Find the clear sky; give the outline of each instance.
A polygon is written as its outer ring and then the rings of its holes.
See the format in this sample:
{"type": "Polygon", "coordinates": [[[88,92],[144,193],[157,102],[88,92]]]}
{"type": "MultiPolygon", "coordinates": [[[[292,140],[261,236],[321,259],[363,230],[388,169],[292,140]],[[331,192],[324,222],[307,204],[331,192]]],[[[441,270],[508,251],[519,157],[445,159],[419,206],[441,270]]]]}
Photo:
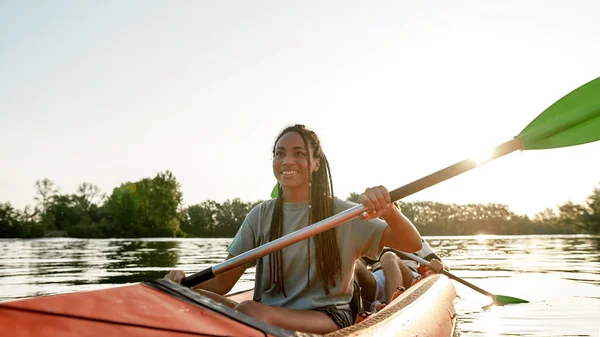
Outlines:
{"type": "MultiPolygon", "coordinates": [[[[91,181],[107,193],[123,182],[152,176],[162,170],[171,170],[181,183],[186,204],[239,197],[246,202],[267,198],[275,181],[271,169],[271,146],[278,132],[287,124],[302,123],[317,131],[331,163],[335,191],[339,198],[379,183],[393,189],[516,136],[532,119],[565,94],[600,75],[600,2],[596,1],[388,1],[83,1],[0,1],[0,141],[2,145],[0,172],[0,202],[8,201],[20,208],[33,202],[35,179],[50,178],[66,193],[74,193],[78,184],[91,181]]],[[[512,154],[405,199],[461,203],[495,202],[508,204],[514,212],[531,214],[567,201],[583,202],[600,180],[600,142],[569,148],[512,154]]]]}

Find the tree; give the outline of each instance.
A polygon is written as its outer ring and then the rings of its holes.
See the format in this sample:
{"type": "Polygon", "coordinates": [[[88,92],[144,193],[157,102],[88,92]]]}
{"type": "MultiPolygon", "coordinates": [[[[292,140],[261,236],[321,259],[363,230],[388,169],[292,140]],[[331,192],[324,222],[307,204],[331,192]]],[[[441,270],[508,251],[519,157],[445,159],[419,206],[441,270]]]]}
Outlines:
{"type": "Polygon", "coordinates": [[[49,219],[43,222],[52,223],[54,229],[66,231],[81,222],[83,210],[78,207],[77,199],[70,195],[64,195],[55,195],[51,203],[50,202],[43,217],[49,219]]]}
{"type": "Polygon", "coordinates": [[[58,188],[56,188],[53,182],[47,178],[43,178],[45,179],[35,181],[36,194],[34,198],[40,205],[41,203],[42,211],[42,216],[45,212],[47,206],[55,194],[58,193],[58,188]]]}
{"type": "Polygon", "coordinates": [[[359,200],[360,194],[355,192],[351,192],[349,196],[345,199],[348,201],[350,201],[358,204],[359,202],[360,204],[360,198],[359,200]]]}
{"type": "Polygon", "coordinates": [[[157,174],[153,179],[145,178],[134,183],[128,182],[114,189],[105,205],[110,215],[110,224],[107,229],[113,236],[138,237],[175,236],[179,234],[180,218],[180,208],[182,201],[182,195],[179,184],[170,171],[157,174]]]}
{"type": "Polygon", "coordinates": [[[216,220],[218,228],[215,232],[216,235],[226,237],[235,235],[235,234],[241,225],[245,217],[250,210],[251,205],[243,202],[238,198],[231,200],[227,200],[222,204],[218,205],[218,210],[216,216],[216,220]]]}
{"type": "Polygon", "coordinates": [[[31,211],[31,207],[27,207],[21,212],[13,208],[10,203],[2,203],[0,206],[0,238],[34,238],[43,236],[43,228],[40,223],[34,220],[36,216],[36,211],[31,211]]]}
{"type": "Polygon", "coordinates": [[[14,238],[23,236],[21,225],[18,218],[18,212],[12,207],[10,203],[0,203],[0,238],[14,238]]]}
{"type": "Polygon", "coordinates": [[[584,217],[584,222],[586,225],[586,229],[588,233],[600,233],[600,187],[595,187],[593,192],[588,198],[586,202],[587,208],[587,213],[584,217]]]}
{"type": "Polygon", "coordinates": [[[139,204],[136,200],[134,193],[144,193],[139,188],[134,192],[133,187],[133,183],[128,182],[122,184],[118,187],[113,189],[112,193],[104,205],[108,212],[109,221],[105,224],[107,235],[115,237],[136,237],[144,236],[141,213],[139,204]]]}
{"type": "Polygon", "coordinates": [[[96,202],[103,197],[99,187],[90,183],[84,182],[78,186],[76,195],[76,200],[82,210],[89,211],[96,202]]]}
{"type": "Polygon", "coordinates": [[[589,215],[588,211],[585,206],[576,204],[570,201],[560,206],[559,207],[559,217],[562,224],[575,228],[577,232],[587,232],[587,225],[586,220],[589,215]]]}
{"type": "Polygon", "coordinates": [[[198,204],[190,206],[185,210],[187,214],[187,222],[181,226],[182,230],[197,237],[208,236],[213,236],[216,229],[216,215],[219,210],[218,203],[212,200],[208,200],[198,204]]]}
{"type": "Polygon", "coordinates": [[[179,230],[180,223],[178,214],[183,198],[179,183],[170,171],[165,171],[157,174],[151,181],[148,195],[149,207],[148,211],[149,223],[152,227],[151,236],[175,236],[179,230]]]}

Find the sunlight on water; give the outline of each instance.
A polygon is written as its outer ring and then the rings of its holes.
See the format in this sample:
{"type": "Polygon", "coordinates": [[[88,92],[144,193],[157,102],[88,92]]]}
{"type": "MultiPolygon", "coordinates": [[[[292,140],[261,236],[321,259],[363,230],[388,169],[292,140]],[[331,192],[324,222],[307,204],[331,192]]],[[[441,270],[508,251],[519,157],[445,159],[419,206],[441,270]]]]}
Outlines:
{"type": "Polygon", "coordinates": [[[513,237],[477,236],[470,240],[465,239],[457,245],[458,251],[448,252],[442,244],[437,249],[443,252],[454,273],[494,294],[511,296],[526,299],[531,303],[481,309],[487,302],[487,298],[461,285],[457,285],[457,291],[462,300],[456,305],[460,316],[457,327],[458,335],[463,336],[597,336],[600,325],[600,237],[578,236],[529,236],[513,237]]]}
{"type": "MultiPolygon", "coordinates": [[[[459,283],[455,284],[460,299],[456,305],[458,318],[455,336],[469,337],[530,336],[589,336],[600,337],[600,236],[493,236],[482,235],[458,237],[428,237],[429,243],[450,267],[452,273],[494,294],[527,299],[530,303],[488,308],[489,298],[459,283]]],[[[102,239],[90,240],[54,238],[31,240],[0,240],[0,300],[7,300],[75,291],[99,289],[149,280],[163,277],[171,269],[180,269],[189,274],[205,269],[224,260],[227,255],[225,249],[232,239],[102,239]]],[[[252,287],[255,271],[253,267],[246,271],[232,292],[252,287]]]]}

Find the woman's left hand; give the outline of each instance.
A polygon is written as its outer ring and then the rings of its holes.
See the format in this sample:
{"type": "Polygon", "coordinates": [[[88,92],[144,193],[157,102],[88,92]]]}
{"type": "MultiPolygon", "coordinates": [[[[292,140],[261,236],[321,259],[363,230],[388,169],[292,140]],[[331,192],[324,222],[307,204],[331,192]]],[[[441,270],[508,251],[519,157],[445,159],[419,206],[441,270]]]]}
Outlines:
{"type": "Polygon", "coordinates": [[[358,197],[363,206],[369,210],[361,215],[361,220],[368,220],[379,217],[383,215],[395,207],[392,204],[389,192],[385,187],[381,186],[377,186],[375,187],[368,188],[358,197]]]}
{"type": "Polygon", "coordinates": [[[183,271],[177,270],[172,270],[167,274],[166,274],[164,278],[174,282],[178,284],[181,284],[181,281],[184,277],[185,279],[185,274],[183,271]]]}

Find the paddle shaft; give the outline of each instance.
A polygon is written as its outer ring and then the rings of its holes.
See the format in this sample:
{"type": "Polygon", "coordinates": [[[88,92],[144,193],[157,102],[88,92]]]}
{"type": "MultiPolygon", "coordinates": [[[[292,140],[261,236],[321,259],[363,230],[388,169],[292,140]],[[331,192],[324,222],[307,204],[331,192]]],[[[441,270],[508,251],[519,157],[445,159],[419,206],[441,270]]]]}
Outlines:
{"type": "Polygon", "coordinates": [[[508,154],[523,148],[523,142],[518,138],[516,137],[509,141],[499,145],[494,148],[490,157],[483,161],[479,161],[472,159],[463,160],[408,184],[394,190],[390,192],[391,201],[396,201],[429,187],[453,177],[470,170],[484,163],[508,154]]]}
{"type": "MultiPolygon", "coordinates": [[[[460,283],[493,299],[496,297],[492,294],[474,285],[455,275],[443,269],[440,273],[445,275],[450,278],[460,283]]],[[[429,266],[430,263],[424,259],[423,259],[416,255],[398,251],[402,255],[407,258],[411,259],[425,266],[429,266]]]]}
{"type": "MultiPolygon", "coordinates": [[[[218,275],[244,264],[255,261],[271,253],[335,227],[339,225],[355,218],[367,210],[363,205],[357,205],[329,218],[320,221],[312,225],[274,240],[263,245],[229,259],[221,263],[182,279],[181,284],[188,287],[192,287],[198,284],[213,278],[218,275]]],[[[394,190],[390,192],[391,201],[396,201],[429,187],[479,166],[481,164],[505,155],[522,148],[522,143],[519,138],[515,138],[509,141],[495,147],[491,155],[487,160],[480,162],[470,159],[461,161],[394,190]]]]}

